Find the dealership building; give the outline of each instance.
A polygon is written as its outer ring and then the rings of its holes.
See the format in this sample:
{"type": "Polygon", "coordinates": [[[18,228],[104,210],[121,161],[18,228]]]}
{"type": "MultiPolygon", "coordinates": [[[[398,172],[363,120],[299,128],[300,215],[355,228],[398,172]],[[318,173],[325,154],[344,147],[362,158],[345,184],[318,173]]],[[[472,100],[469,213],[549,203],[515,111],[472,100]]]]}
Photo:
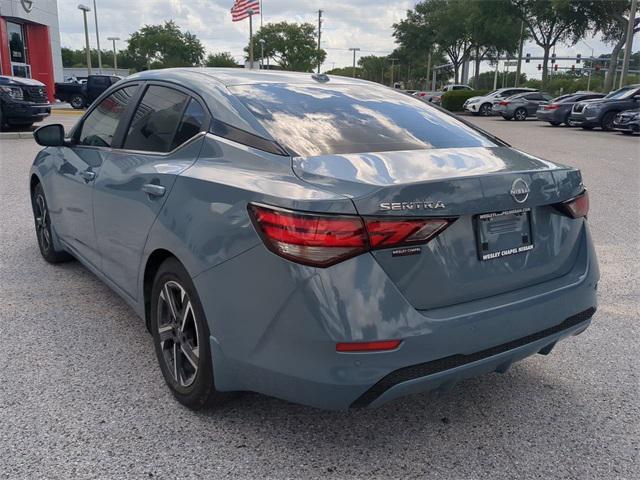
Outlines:
{"type": "Polygon", "coordinates": [[[60,44],[58,17],[57,0],[0,0],[0,73],[3,75],[33,78],[46,84],[50,101],[53,101],[54,84],[55,80],[62,81],[63,71],[60,44]]]}

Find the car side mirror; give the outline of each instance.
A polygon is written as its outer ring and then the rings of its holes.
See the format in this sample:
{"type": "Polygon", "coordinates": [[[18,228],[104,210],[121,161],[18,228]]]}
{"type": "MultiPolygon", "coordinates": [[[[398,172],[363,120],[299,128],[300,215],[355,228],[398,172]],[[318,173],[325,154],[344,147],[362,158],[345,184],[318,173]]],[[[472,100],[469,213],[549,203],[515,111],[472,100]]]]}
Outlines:
{"type": "Polygon", "coordinates": [[[66,145],[64,127],[60,124],[49,124],[41,127],[34,131],[34,140],[40,145],[46,147],[58,147],[66,145]]]}

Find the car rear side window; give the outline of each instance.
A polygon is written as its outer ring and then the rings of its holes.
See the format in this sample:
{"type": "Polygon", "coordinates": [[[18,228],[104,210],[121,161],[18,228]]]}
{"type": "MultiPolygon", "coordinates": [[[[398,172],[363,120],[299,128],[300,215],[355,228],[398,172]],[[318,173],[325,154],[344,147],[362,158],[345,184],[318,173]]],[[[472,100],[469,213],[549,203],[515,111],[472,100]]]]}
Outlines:
{"type": "Polygon", "coordinates": [[[128,149],[153,152],[168,152],[174,148],[174,140],[177,136],[179,126],[189,98],[186,94],[171,88],[151,84],[144,94],[133,116],[130,127],[125,140],[124,148],[128,149]]]}
{"type": "Polygon", "coordinates": [[[117,128],[123,114],[130,99],[135,93],[138,87],[137,85],[132,85],[120,89],[103,99],[97,107],[84,119],[79,137],[79,143],[83,145],[106,147],[110,147],[117,128]]]}
{"type": "Polygon", "coordinates": [[[497,146],[488,137],[416,98],[380,86],[342,85],[255,84],[228,87],[264,126],[274,139],[289,150],[303,156],[462,147],[497,146]]]}
{"type": "Polygon", "coordinates": [[[202,131],[202,128],[205,121],[206,115],[204,110],[200,103],[193,99],[191,99],[188,104],[186,109],[178,126],[177,132],[172,144],[171,149],[173,149],[184,143],[202,131]]]}

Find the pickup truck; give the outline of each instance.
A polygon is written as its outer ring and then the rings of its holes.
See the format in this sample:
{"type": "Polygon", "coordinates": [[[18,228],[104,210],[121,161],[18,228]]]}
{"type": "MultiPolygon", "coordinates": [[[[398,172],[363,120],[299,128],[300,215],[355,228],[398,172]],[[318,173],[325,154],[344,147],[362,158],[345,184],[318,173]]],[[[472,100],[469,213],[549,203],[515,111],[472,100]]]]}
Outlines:
{"type": "Polygon", "coordinates": [[[48,100],[46,86],[42,83],[36,80],[24,78],[4,76],[0,76],[0,131],[6,127],[29,127],[34,123],[42,120],[51,114],[51,106],[48,100]]]}
{"type": "Polygon", "coordinates": [[[85,83],[75,82],[55,83],[55,97],[61,101],[70,103],[74,109],[80,109],[85,108],[89,105],[108,88],[115,83],[119,81],[122,77],[110,75],[90,75],[87,79],[85,83]]]}

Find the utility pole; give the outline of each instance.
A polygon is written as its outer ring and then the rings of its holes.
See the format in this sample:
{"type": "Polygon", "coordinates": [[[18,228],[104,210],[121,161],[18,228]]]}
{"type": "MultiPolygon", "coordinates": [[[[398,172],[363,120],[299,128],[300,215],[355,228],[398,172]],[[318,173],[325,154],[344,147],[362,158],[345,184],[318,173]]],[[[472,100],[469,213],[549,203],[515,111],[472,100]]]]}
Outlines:
{"type": "Polygon", "coordinates": [[[356,65],[356,52],[360,50],[361,49],[357,47],[353,47],[348,49],[351,51],[353,51],[353,64],[352,77],[354,77],[355,79],[356,65]]]}
{"type": "Polygon", "coordinates": [[[627,77],[633,41],[633,36],[635,24],[635,16],[637,8],[637,0],[632,0],[630,12],[629,17],[629,21],[627,29],[627,36],[624,54],[624,58],[623,63],[619,86],[620,88],[623,87],[627,79],[627,77]]]}
{"type": "Polygon", "coordinates": [[[96,3],[96,0],[93,0],[94,12],[95,23],[96,29],[97,49],[98,53],[98,65],[99,73],[102,73],[102,67],[101,54],[99,36],[98,19],[96,3]]]}
{"type": "Polygon", "coordinates": [[[261,51],[260,68],[263,69],[264,69],[264,50],[265,40],[262,38],[260,38],[259,41],[261,47],[261,51]]]}
{"type": "Polygon", "coordinates": [[[426,77],[427,79],[427,83],[426,90],[431,90],[431,88],[429,86],[429,76],[431,68],[431,63],[432,57],[431,50],[428,51],[427,60],[427,73],[426,77]]]}
{"type": "Polygon", "coordinates": [[[496,67],[494,75],[493,90],[496,90],[497,88],[497,81],[499,68],[499,64],[500,52],[497,52],[496,65],[496,67]]]}
{"type": "Polygon", "coordinates": [[[320,57],[321,49],[321,34],[322,14],[323,12],[320,8],[318,11],[318,53],[317,51],[318,59],[317,71],[318,75],[320,73],[321,65],[321,55],[320,57]]]}
{"type": "Polygon", "coordinates": [[[86,52],[86,56],[88,75],[92,75],[91,59],[89,39],[87,17],[87,12],[90,12],[90,8],[80,3],[77,8],[83,12],[84,28],[85,32],[86,52]]]}
{"type": "Polygon", "coordinates": [[[521,70],[522,54],[523,50],[524,32],[524,21],[522,21],[521,24],[520,40],[518,57],[518,61],[516,73],[514,86],[517,87],[520,79],[521,70]]]}
{"type": "Polygon", "coordinates": [[[390,85],[392,89],[394,86],[394,68],[395,62],[399,59],[395,58],[389,58],[389,59],[392,63],[391,62],[390,81],[390,85]]]}
{"type": "Polygon", "coordinates": [[[250,8],[247,12],[249,16],[250,41],[249,42],[249,69],[253,69],[254,65],[253,44],[253,33],[252,18],[254,14],[254,10],[250,8]]]}
{"type": "Polygon", "coordinates": [[[114,67],[114,75],[117,75],[117,58],[116,45],[115,41],[120,40],[120,37],[109,37],[106,39],[113,42],[113,47],[114,67]]]}

